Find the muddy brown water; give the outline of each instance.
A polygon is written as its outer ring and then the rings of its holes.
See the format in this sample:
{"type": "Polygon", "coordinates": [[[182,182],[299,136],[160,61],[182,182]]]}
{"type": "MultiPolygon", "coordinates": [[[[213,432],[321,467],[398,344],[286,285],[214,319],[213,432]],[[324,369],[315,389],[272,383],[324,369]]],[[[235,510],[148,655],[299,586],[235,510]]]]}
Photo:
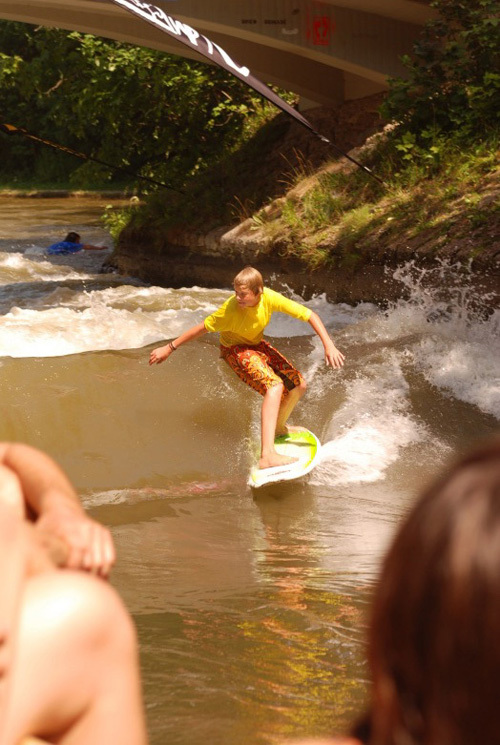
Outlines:
{"type": "Polygon", "coordinates": [[[112,580],[129,607],[138,628],[151,745],[198,745],[223,741],[227,745],[254,745],[345,730],[362,709],[367,688],[364,643],[367,614],[380,560],[398,524],[424,483],[457,451],[498,430],[498,380],[491,353],[498,340],[498,317],[478,318],[470,310],[466,285],[460,299],[419,291],[418,278],[407,269],[412,298],[383,311],[373,306],[333,306],[320,296],[310,301],[348,357],[343,372],[325,370],[320,347],[304,323],[274,318],[269,337],[304,371],[310,387],[294,421],[315,430],[323,444],[323,460],[306,481],[252,492],[245,484],[258,429],[259,400],[218,361],[216,338],[208,335],[181,350],[165,365],[150,369],[146,363],[151,347],[199,321],[228,296],[230,288],[159,288],[128,278],[99,274],[102,255],[47,258],[40,251],[73,228],[88,242],[112,244],[99,219],[104,205],[94,200],[11,200],[0,200],[0,370],[2,396],[1,438],[28,442],[49,451],[68,471],[90,513],[111,528],[119,554],[112,580]]]}

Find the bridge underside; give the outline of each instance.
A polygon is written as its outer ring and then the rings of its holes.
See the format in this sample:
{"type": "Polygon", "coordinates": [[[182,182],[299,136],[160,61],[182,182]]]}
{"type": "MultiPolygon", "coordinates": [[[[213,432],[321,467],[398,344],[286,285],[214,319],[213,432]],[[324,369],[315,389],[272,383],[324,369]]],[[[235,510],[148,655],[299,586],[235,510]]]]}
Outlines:
{"type": "MultiPolygon", "coordinates": [[[[426,0],[336,0],[332,2],[317,2],[313,0],[233,0],[229,3],[201,0],[179,0],[170,3],[161,0],[153,3],[180,20],[192,26],[220,45],[237,61],[249,67],[253,74],[265,81],[295,92],[309,102],[330,106],[385,90],[387,78],[405,73],[399,58],[411,52],[413,42],[420,32],[422,24],[433,14],[426,0]]],[[[200,56],[176,40],[107,0],[23,0],[15,3],[11,0],[0,0],[0,18],[79,31],[155,49],[199,60],[200,56]]]]}

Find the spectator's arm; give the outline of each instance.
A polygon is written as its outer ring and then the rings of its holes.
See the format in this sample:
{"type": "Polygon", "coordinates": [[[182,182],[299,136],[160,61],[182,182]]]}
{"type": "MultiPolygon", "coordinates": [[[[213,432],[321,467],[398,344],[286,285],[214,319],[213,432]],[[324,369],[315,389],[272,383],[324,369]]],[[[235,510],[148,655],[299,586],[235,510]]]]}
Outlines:
{"type": "Polygon", "coordinates": [[[19,480],[26,505],[32,513],[36,529],[48,542],[63,541],[69,551],[64,565],[70,568],[88,570],[107,576],[115,560],[115,550],[109,530],[86,515],[75,491],[68,478],[56,463],[50,457],[38,450],[27,445],[16,443],[1,443],[0,448],[0,462],[14,473],[19,480]]]}

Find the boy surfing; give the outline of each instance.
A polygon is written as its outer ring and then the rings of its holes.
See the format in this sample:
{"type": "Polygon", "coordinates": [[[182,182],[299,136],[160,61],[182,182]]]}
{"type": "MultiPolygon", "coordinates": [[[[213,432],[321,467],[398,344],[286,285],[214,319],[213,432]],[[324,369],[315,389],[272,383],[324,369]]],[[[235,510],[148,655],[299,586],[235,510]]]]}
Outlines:
{"type": "Polygon", "coordinates": [[[218,332],[220,336],[220,350],[222,359],[231,367],[241,380],[263,396],[261,416],[261,453],[258,468],[263,469],[285,465],[296,460],[275,451],[275,437],[299,429],[286,425],[289,417],[306,390],[306,383],[302,375],[282,354],[263,339],[263,333],[271,318],[273,312],[283,312],[299,320],[308,322],[323,343],[326,363],[334,368],[341,368],[344,362],[344,355],[336,348],[319,316],[312,310],[264,286],[262,275],[255,268],[248,266],[237,274],[233,281],[235,293],[217,310],[199,324],[182,333],[179,337],[151,351],[149,365],[160,364],[182,345],[209,332],[218,332]]]}

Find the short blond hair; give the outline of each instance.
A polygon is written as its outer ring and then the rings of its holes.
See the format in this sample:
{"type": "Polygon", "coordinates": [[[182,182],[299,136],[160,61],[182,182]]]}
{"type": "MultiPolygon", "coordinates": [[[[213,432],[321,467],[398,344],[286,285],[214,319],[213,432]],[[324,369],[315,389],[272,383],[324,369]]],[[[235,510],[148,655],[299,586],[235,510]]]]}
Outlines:
{"type": "Polygon", "coordinates": [[[252,266],[247,266],[239,272],[234,279],[233,283],[235,287],[245,286],[255,294],[262,292],[264,287],[263,278],[260,272],[252,266]]]}

